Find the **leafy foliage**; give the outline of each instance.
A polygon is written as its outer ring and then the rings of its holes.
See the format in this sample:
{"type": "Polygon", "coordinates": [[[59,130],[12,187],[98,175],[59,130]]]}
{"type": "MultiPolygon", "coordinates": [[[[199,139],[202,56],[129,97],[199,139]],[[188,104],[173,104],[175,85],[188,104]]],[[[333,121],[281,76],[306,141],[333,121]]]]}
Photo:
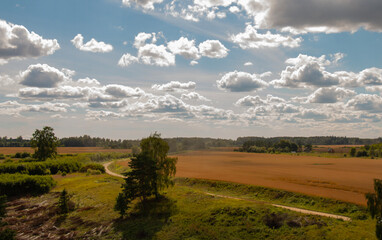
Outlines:
{"type": "MultiPolygon", "coordinates": [[[[33,175],[39,175],[56,174],[59,172],[64,172],[69,173],[73,172],[77,172],[82,168],[83,164],[75,160],[67,160],[49,160],[42,162],[32,162],[10,163],[0,164],[0,173],[19,173],[33,175]]],[[[101,165],[96,168],[102,169],[104,167],[101,165]]],[[[92,164],[92,168],[97,166],[92,164]]]]}
{"type": "Polygon", "coordinates": [[[46,159],[55,157],[57,154],[57,148],[59,145],[59,141],[57,137],[55,135],[53,131],[54,129],[50,127],[46,126],[41,130],[36,129],[31,140],[31,146],[35,149],[35,153],[34,156],[40,160],[46,160],[46,159]]]}
{"type": "Polygon", "coordinates": [[[51,176],[32,176],[24,174],[0,174],[0,195],[15,196],[36,195],[47,193],[55,184],[55,182],[51,176]]]}
{"type": "Polygon", "coordinates": [[[161,139],[159,134],[156,133],[147,138],[141,140],[141,152],[132,158],[129,164],[131,171],[126,173],[126,177],[122,193],[118,195],[115,209],[124,215],[128,205],[132,201],[137,198],[144,200],[153,195],[158,199],[160,190],[173,185],[172,177],[175,175],[177,158],[166,157],[169,150],[168,143],[161,139]]]}
{"type": "Polygon", "coordinates": [[[68,192],[67,192],[65,188],[61,193],[60,196],[58,203],[58,207],[59,207],[61,215],[62,214],[67,214],[69,211],[69,200],[70,200],[68,192]]]}
{"type": "Polygon", "coordinates": [[[376,235],[378,239],[382,239],[382,180],[378,179],[374,179],[374,188],[375,192],[373,193],[368,193],[366,194],[367,204],[367,208],[372,218],[376,218],[376,235]]]}

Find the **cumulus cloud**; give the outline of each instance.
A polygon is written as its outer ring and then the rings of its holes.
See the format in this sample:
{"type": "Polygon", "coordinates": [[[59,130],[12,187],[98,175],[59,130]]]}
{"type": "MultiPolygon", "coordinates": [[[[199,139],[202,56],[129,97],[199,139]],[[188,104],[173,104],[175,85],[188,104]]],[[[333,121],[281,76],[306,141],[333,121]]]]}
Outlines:
{"type": "Polygon", "coordinates": [[[364,1],[358,0],[323,1],[309,0],[304,1],[296,0],[285,1],[281,0],[259,1],[261,0],[239,0],[239,2],[245,2],[248,4],[253,3],[254,7],[253,9],[246,8],[246,10],[256,16],[255,21],[258,27],[269,29],[271,28],[284,29],[291,29],[295,31],[306,32],[339,32],[348,31],[353,32],[361,28],[374,31],[382,31],[382,18],[379,13],[382,8],[382,1],[374,0],[368,0],[364,1]]]}
{"type": "Polygon", "coordinates": [[[122,0],[122,4],[126,6],[131,6],[132,2],[133,3],[147,10],[154,10],[154,4],[161,3],[164,1],[162,0],[122,0]]]}
{"type": "Polygon", "coordinates": [[[178,91],[191,90],[195,89],[196,83],[191,81],[190,81],[186,83],[182,83],[178,81],[171,81],[171,82],[164,84],[161,85],[157,84],[153,85],[152,88],[153,89],[158,91],[162,91],[171,92],[178,91]]]}
{"type": "Polygon", "coordinates": [[[18,117],[21,116],[21,113],[30,112],[67,112],[67,108],[71,107],[67,104],[63,103],[52,103],[48,102],[41,104],[23,104],[16,101],[7,101],[5,102],[1,102],[0,105],[0,115],[9,115],[18,117]]]}
{"type": "Polygon", "coordinates": [[[139,88],[132,88],[127,86],[114,84],[110,84],[112,85],[107,85],[105,88],[105,92],[114,97],[120,98],[133,97],[139,97],[144,95],[145,93],[144,91],[139,88]]]}
{"type": "Polygon", "coordinates": [[[8,23],[4,20],[0,20],[0,62],[5,63],[10,59],[18,58],[37,57],[49,55],[53,54],[56,50],[61,49],[56,39],[44,39],[39,35],[33,32],[29,32],[24,26],[8,23]]]}
{"type": "Polygon", "coordinates": [[[347,89],[340,87],[331,87],[327,88],[320,88],[318,89],[313,93],[307,97],[300,98],[298,97],[293,99],[299,101],[304,101],[307,103],[335,103],[347,97],[349,97],[355,95],[356,93],[355,91],[347,89]]]}
{"type": "Polygon", "coordinates": [[[288,87],[293,88],[314,86],[319,87],[331,86],[339,84],[340,78],[337,74],[333,74],[325,71],[325,66],[330,64],[331,62],[327,60],[325,54],[320,57],[314,57],[301,54],[296,58],[291,58],[286,60],[286,63],[290,65],[286,69],[281,72],[281,78],[277,80],[270,82],[277,87],[288,87]]]}
{"type": "Polygon", "coordinates": [[[57,86],[58,84],[68,80],[68,76],[66,75],[61,71],[57,69],[46,64],[36,64],[34,65],[30,65],[27,70],[26,70],[20,74],[20,78],[21,78],[20,84],[27,86],[33,87],[50,88],[57,86]]]}
{"type": "Polygon", "coordinates": [[[281,46],[293,48],[299,47],[302,40],[302,38],[294,38],[289,36],[285,36],[278,34],[272,34],[269,30],[264,34],[258,33],[257,29],[250,25],[247,25],[245,31],[245,32],[234,35],[231,36],[231,40],[235,43],[239,44],[242,49],[255,48],[264,48],[266,47],[273,48],[281,46]]]}
{"type": "Polygon", "coordinates": [[[136,48],[139,48],[145,45],[146,45],[146,41],[152,38],[153,36],[154,35],[150,33],[140,32],[140,34],[139,32],[135,38],[133,46],[136,48]]]}
{"type": "Polygon", "coordinates": [[[259,78],[259,76],[255,74],[251,74],[246,72],[242,72],[234,71],[235,72],[230,72],[225,74],[220,80],[217,80],[217,85],[220,89],[225,90],[227,90],[233,92],[247,92],[262,88],[267,86],[269,84],[259,78]]]}
{"type": "Polygon", "coordinates": [[[118,63],[118,65],[122,67],[126,67],[130,65],[131,64],[139,62],[139,59],[137,57],[133,56],[128,53],[127,53],[123,55],[120,59],[118,63]]]}
{"type": "Polygon", "coordinates": [[[165,46],[163,45],[147,44],[139,48],[138,53],[138,57],[141,62],[148,65],[154,65],[163,67],[166,66],[171,66],[175,65],[175,55],[167,51],[165,46]]]}
{"type": "Polygon", "coordinates": [[[242,65],[247,66],[252,66],[254,64],[251,62],[246,62],[242,65]]]}
{"type": "Polygon", "coordinates": [[[223,58],[227,56],[229,51],[220,41],[216,40],[207,40],[199,44],[199,50],[201,55],[206,57],[213,58],[223,58]]]}
{"type": "Polygon", "coordinates": [[[96,41],[93,37],[91,40],[84,44],[83,42],[84,38],[81,34],[77,34],[71,41],[76,48],[82,51],[94,52],[95,53],[105,53],[110,52],[113,50],[113,46],[109,44],[107,44],[101,41],[101,42],[96,41]]]}
{"type": "Polygon", "coordinates": [[[214,7],[221,6],[226,7],[230,5],[236,1],[234,0],[194,0],[194,2],[195,4],[207,7],[214,7]]]}
{"type": "Polygon", "coordinates": [[[350,108],[355,110],[364,111],[375,113],[381,113],[382,111],[382,97],[378,95],[374,94],[361,94],[357,95],[352,99],[347,102],[346,107],[350,108]]]}
{"type": "Polygon", "coordinates": [[[14,79],[13,79],[8,75],[0,75],[0,86],[3,87],[9,86],[14,84],[15,83],[14,79]]]}
{"type": "Polygon", "coordinates": [[[211,101],[211,100],[203,96],[196,92],[191,92],[183,94],[181,96],[182,101],[183,100],[189,100],[206,101],[211,101]]]}
{"type": "Polygon", "coordinates": [[[170,41],[167,45],[168,48],[173,54],[180,55],[188,59],[198,59],[200,58],[199,51],[197,47],[195,47],[195,40],[189,40],[184,37],[182,37],[177,40],[173,41],[170,41]]]}
{"type": "Polygon", "coordinates": [[[235,104],[235,105],[239,106],[248,107],[265,105],[282,103],[286,103],[286,101],[285,99],[268,94],[266,98],[267,99],[263,99],[259,96],[246,96],[238,100],[235,104]]]}

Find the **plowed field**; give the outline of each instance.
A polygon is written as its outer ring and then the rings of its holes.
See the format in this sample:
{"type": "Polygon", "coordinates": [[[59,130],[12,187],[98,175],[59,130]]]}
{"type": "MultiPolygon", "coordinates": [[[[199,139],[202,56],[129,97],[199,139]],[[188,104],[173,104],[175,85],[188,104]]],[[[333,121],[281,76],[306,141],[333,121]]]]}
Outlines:
{"type": "Polygon", "coordinates": [[[235,152],[213,151],[195,151],[178,155],[177,176],[182,177],[202,178],[228,181],[276,188],[308,194],[332,198],[365,205],[366,203],[364,195],[365,193],[373,190],[373,178],[382,178],[382,159],[346,158],[329,158],[306,156],[297,156],[282,154],[264,154],[235,152]]]}

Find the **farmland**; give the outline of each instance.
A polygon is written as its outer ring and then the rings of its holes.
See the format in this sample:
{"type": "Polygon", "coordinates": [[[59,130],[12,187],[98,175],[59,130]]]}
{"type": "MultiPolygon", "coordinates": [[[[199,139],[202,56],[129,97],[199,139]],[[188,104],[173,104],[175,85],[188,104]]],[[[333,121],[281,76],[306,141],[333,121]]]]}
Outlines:
{"type": "Polygon", "coordinates": [[[197,151],[178,154],[177,177],[186,177],[212,179],[277,188],[291,191],[337,199],[365,205],[366,201],[364,195],[365,193],[373,190],[373,178],[379,178],[382,168],[382,161],[377,159],[343,158],[328,158],[313,156],[300,156],[288,154],[267,154],[215,151],[197,151]]]}

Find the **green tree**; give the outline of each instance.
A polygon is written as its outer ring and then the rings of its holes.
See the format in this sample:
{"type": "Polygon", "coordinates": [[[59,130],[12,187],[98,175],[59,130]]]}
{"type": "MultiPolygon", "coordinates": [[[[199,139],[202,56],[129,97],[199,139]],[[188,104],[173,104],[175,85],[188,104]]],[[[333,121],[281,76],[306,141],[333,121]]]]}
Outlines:
{"type": "Polygon", "coordinates": [[[368,193],[366,194],[367,204],[367,208],[373,219],[376,218],[376,235],[379,240],[382,240],[382,180],[378,179],[374,179],[374,188],[375,192],[373,193],[368,193]]]}
{"type": "Polygon", "coordinates": [[[159,191],[173,185],[172,177],[175,175],[177,158],[172,158],[167,156],[169,148],[168,143],[161,139],[159,134],[156,133],[147,138],[141,140],[141,152],[133,157],[131,159],[129,165],[131,171],[126,174],[125,182],[122,186],[123,190],[118,196],[116,200],[115,210],[120,212],[121,216],[124,216],[129,204],[135,199],[138,198],[143,201],[154,194],[158,200],[159,195],[159,191]]]}
{"type": "Polygon", "coordinates": [[[67,214],[69,211],[70,210],[69,205],[70,198],[68,193],[65,188],[61,193],[58,203],[58,204],[60,211],[61,214],[67,214]]]}
{"type": "Polygon", "coordinates": [[[356,148],[354,147],[352,147],[350,151],[350,153],[351,157],[355,157],[356,153],[356,148]]]}
{"type": "Polygon", "coordinates": [[[40,160],[44,161],[48,158],[56,157],[57,153],[57,148],[59,144],[59,140],[58,139],[55,135],[53,131],[54,129],[50,127],[46,126],[41,130],[36,129],[31,140],[31,146],[35,149],[35,153],[34,156],[40,160]]]}

